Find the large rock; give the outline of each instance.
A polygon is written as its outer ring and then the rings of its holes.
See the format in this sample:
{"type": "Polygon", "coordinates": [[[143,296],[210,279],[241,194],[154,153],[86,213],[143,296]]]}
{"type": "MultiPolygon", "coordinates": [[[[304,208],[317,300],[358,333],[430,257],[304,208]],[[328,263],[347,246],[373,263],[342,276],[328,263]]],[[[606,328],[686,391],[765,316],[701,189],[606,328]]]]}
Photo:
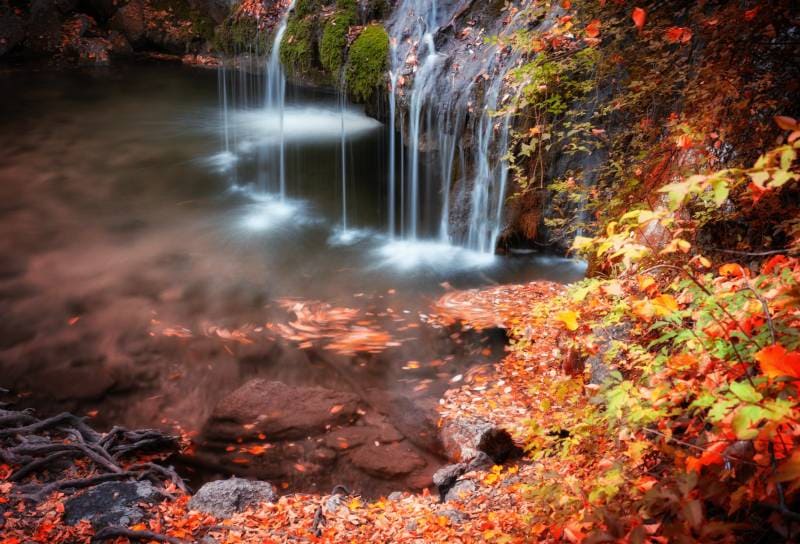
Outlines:
{"type": "Polygon", "coordinates": [[[418,469],[425,467],[426,463],[412,448],[405,444],[398,443],[376,446],[372,443],[360,447],[351,454],[350,459],[354,466],[371,475],[383,479],[392,479],[407,475],[418,469]]]}
{"type": "Polygon", "coordinates": [[[271,503],[277,501],[277,496],[272,485],[266,482],[234,478],[226,480],[220,480],[208,483],[201,487],[189,502],[189,508],[209,514],[221,519],[230,517],[249,508],[264,503],[271,503]]]}
{"type": "Polygon", "coordinates": [[[142,44],[145,38],[146,24],[144,14],[144,2],[141,0],[130,0],[127,4],[118,10],[111,20],[111,28],[120,32],[126,37],[129,42],[135,46],[142,44]]]}
{"type": "Polygon", "coordinates": [[[255,378],[222,399],[214,409],[204,431],[206,438],[226,441],[257,436],[263,433],[269,441],[289,439],[298,439],[319,434],[331,427],[348,422],[357,417],[358,398],[353,394],[316,387],[289,386],[282,383],[255,378]]]}
{"type": "Polygon", "coordinates": [[[100,484],[79,495],[69,498],[65,503],[64,520],[68,525],[73,525],[84,519],[88,520],[95,529],[110,526],[128,526],[140,522],[144,517],[145,513],[140,504],[155,502],[159,496],[158,492],[148,481],[139,482],[108,482],[100,484]]]}
{"type": "MultiPolygon", "coordinates": [[[[16,16],[11,10],[5,11],[0,6],[0,57],[13,49],[24,39],[25,33],[22,19],[16,16]]],[[[3,259],[0,257],[0,277],[5,276],[4,271],[5,269],[3,259]]]]}
{"type": "Polygon", "coordinates": [[[447,420],[441,430],[441,436],[448,458],[458,461],[468,461],[474,459],[481,452],[485,453],[494,463],[500,464],[511,458],[518,456],[521,452],[520,448],[514,444],[512,437],[507,431],[486,420],[476,419],[447,420]]]}

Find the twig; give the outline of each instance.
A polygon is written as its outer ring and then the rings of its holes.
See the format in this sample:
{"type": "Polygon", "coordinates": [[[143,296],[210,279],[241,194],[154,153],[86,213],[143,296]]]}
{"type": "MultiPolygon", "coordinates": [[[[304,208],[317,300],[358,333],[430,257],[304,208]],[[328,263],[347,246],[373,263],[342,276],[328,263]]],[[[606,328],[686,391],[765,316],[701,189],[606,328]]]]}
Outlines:
{"type": "MultiPolygon", "coordinates": [[[[705,452],[706,448],[672,437],[666,435],[656,430],[645,427],[644,431],[661,437],[668,441],[671,441],[689,448],[699,451],[705,452]]],[[[733,456],[722,453],[720,456],[726,459],[733,460],[745,464],[753,466],[758,466],[756,463],[733,456]]]]}
{"type": "Polygon", "coordinates": [[[737,250],[733,250],[718,248],[707,248],[711,251],[732,254],[736,255],[759,256],[764,256],[787,253],[791,252],[790,248],[757,252],[752,252],[737,250]]]}

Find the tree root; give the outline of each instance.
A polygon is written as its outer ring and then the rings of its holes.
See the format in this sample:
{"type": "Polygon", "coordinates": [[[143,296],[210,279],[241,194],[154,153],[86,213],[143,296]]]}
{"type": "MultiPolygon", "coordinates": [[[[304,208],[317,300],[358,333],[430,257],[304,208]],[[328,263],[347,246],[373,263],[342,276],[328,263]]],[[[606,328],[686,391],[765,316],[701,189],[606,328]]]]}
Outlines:
{"type": "Polygon", "coordinates": [[[170,482],[183,491],[188,492],[188,488],[178,474],[171,468],[148,462],[125,466],[119,461],[122,457],[136,453],[155,453],[168,454],[178,450],[178,439],[153,429],[132,431],[117,426],[104,436],[96,432],[84,422],[83,418],[67,413],[40,420],[29,411],[1,410],[0,415],[0,460],[16,468],[8,480],[16,484],[13,494],[27,500],[42,501],[54,491],[73,491],[110,481],[129,479],[147,479],[162,487],[164,481],[170,482]],[[75,459],[85,459],[90,460],[96,473],[82,478],[69,479],[62,477],[52,476],[46,481],[40,479],[24,484],[26,478],[45,472],[64,472],[66,460],[72,467],[75,459]]]}

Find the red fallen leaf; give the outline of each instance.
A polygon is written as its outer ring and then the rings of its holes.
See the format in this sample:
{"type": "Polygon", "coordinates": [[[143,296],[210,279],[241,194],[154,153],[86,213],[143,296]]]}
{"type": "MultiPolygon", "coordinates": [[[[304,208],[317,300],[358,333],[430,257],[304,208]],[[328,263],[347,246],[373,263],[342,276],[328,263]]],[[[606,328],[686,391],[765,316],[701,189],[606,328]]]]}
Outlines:
{"type": "Polygon", "coordinates": [[[236,464],[245,465],[250,464],[250,459],[244,458],[234,458],[230,461],[236,464]]]}
{"type": "Polygon", "coordinates": [[[759,200],[763,197],[767,190],[759,186],[752,182],[748,183],[748,189],[749,189],[753,199],[753,204],[757,204],[759,200]]]}
{"type": "Polygon", "coordinates": [[[783,130],[796,130],[800,129],[800,123],[795,119],[791,117],[778,115],[773,117],[774,122],[783,130]]]}
{"type": "Polygon", "coordinates": [[[765,274],[772,274],[776,267],[780,267],[790,261],[785,255],[775,255],[765,262],[762,267],[762,272],[765,274]]]}
{"type": "Polygon", "coordinates": [[[98,410],[90,410],[92,411],[88,411],[86,414],[88,417],[93,418],[97,416],[99,412],[98,410]]]}
{"type": "Polygon", "coordinates": [[[674,27],[674,26],[667,29],[665,33],[665,36],[668,42],[673,43],[680,43],[685,44],[691,41],[692,36],[692,32],[689,28],[683,27],[674,27]]]}
{"type": "Polygon", "coordinates": [[[698,457],[689,457],[686,461],[687,470],[699,473],[702,467],[720,464],[724,462],[721,452],[728,446],[727,442],[721,441],[715,443],[707,449],[698,457]]]}
{"type": "Polygon", "coordinates": [[[335,414],[339,412],[343,409],[344,406],[340,404],[336,405],[334,405],[330,410],[330,414],[335,414]]]}
{"type": "Polygon", "coordinates": [[[568,10],[570,9],[572,5],[571,0],[562,0],[561,5],[562,8],[566,10],[568,10]]]}
{"type": "Polygon", "coordinates": [[[757,15],[760,9],[760,6],[757,6],[753,8],[744,12],[744,19],[747,21],[752,21],[757,15]]]}
{"type": "Polygon", "coordinates": [[[641,31],[645,24],[647,15],[645,10],[639,7],[635,7],[632,12],[631,16],[634,23],[637,28],[641,31]]]}
{"type": "Polygon", "coordinates": [[[307,470],[305,466],[299,463],[298,463],[294,465],[294,468],[299,472],[303,473],[307,470]]]}
{"type": "Polygon", "coordinates": [[[761,350],[755,354],[755,358],[759,363],[763,374],[771,378],[782,377],[790,377],[796,379],[800,379],[800,352],[787,352],[785,348],[780,344],[774,344],[761,350]]]}
{"type": "Polygon", "coordinates": [[[600,24],[601,26],[600,20],[594,18],[587,26],[585,32],[586,36],[591,38],[595,38],[599,36],[600,32],[600,24]]]}

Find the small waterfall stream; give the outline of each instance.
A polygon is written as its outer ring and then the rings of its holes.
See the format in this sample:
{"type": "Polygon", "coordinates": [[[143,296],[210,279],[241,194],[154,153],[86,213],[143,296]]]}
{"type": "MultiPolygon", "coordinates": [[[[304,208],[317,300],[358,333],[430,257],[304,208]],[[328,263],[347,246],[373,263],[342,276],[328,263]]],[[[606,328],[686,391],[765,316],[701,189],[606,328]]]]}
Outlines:
{"type": "MultiPolygon", "coordinates": [[[[407,156],[401,167],[399,185],[395,177],[397,148],[390,144],[389,234],[398,232],[394,218],[396,211],[400,213],[399,235],[406,240],[414,241],[432,237],[443,243],[453,243],[481,253],[493,253],[502,230],[509,167],[503,157],[507,153],[511,113],[498,117],[497,111],[507,104],[511,97],[503,94],[506,76],[518,59],[495,45],[491,46],[482,66],[464,66],[460,85],[450,79],[448,54],[436,48],[436,38],[464,9],[464,1],[430,0],[401,0],[397,5],[390,29],[392,43],[389,104],[390,124],[393,139],[398,124],[404,124],[397,103],[404,98],[407,109],[407,156]],[[429,164],[431,150],[438,156],[438,166],[429,164]],[[474,142],[471,146],[464,142],[464,134],[471,134],[474,142]],[[410,89],[402,88],[407,75],[412,81],[410,89]],[[427,232],[420,232],[420,225],[429,225],[427,232]],[[476,97],[483,95],[480,103],[474,104],[476,97]],[[398,191],[400,206],[396,203],[398,191]]],[[[515,28],[513,19],[508,28],[515,28]]]]}
{"type": "Polygon", "coordinates": [[[286,160],[285,119],[286,78],[280,58],[281,44],[288,25],[288,19],[296,0],[292,0],[284,13],[275,34],[267,66],[265,86],[266,90],[266,99],[265,106],[268,112],[273,112],[279,117],[279,132],[277,149],[273,149],[268,160],[273,180],[277,178],[277,187],[282,201],[286,196],[286,160]],[[277,162],[277,173],[274,166],[277,162]]]}

